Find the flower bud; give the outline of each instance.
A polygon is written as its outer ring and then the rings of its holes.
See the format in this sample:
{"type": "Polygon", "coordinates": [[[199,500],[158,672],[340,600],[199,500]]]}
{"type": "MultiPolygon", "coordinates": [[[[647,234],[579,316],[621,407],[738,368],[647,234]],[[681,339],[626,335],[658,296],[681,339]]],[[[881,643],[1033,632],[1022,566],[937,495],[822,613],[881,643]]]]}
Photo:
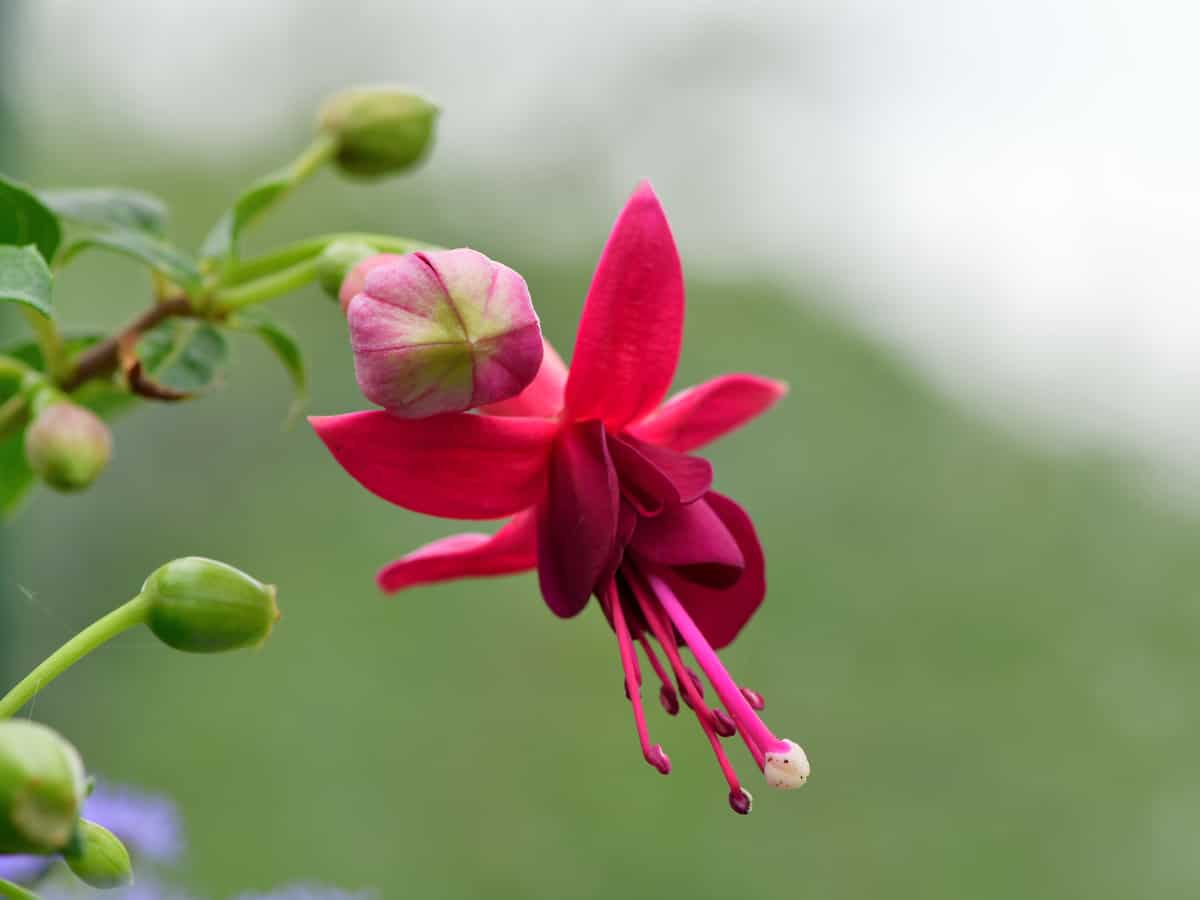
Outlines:
{"type": "Polygon", "coordinates": [[[24,720],[0,720],[0,854],[47,854],[61,851],[71,843],[76,830],[80,809],[87,791],[87,781],[82,760],[73,746],[51,729],[43,725],[24,720]]]}
{"type": "MultiPolygon", "coordinates": [[[[540,367],[543,351],[540,326],[524,279],[516,272],[474,250],[464,249],[412,253],[382,261],[367,272],[363,288],[348,304],[347,315],[358,383],[365,397],[396,415],[415,418],[470,409],[514,397],[530,383],[540,367]]],[[[372,258],[359,264],[358,271],[379,258],[372,258]]]]}
{"type": "MultiPolygon", "coordinates": [[[[321,287],[331,298],[340,299],[340,292],[343,284],[349,281],[348,275],[363,261],[379,255],[375,249],[362,241],[348,240],[338,240],[329,244],[317,259],[317,280],[321,287]]],[[[341,303],[343,310],[353,296],[353,292],[341,303]]],[[[361,289],[361,282],[354,293],[361,289]]]]}
{"type": "Polygon", "coordinates": [[[89,886],[102,890],[112,889],[128,885],[133,882],[133,867],[129,852],[121,841],[111,832],[98,824],[82,819],[79,824],[79,840],[76,846],[63,853],[63,857],[74,874],[89,886]]]}
{"type": "Polygon", "coordinates": [[[274,624],[280,618],[274,586],[263,584],[237,569],[224,563],[200,557],[186,557],[167,563],[151,574],[143,586],[141,596],[148,604],[147,625],[158,638],[173,648],[188,652],[218,652],[261,645],[268,637],[274,624]]]}
{"type": "Polygon", "coordinates": [[[351,88],[328,99],[319,114],[319,129],[338,141],[335,162],[345,174],[362,177],[377,177],[402,171],[419,163],[431,147],[438,108],[424,97],[399,88],[382,86],[373,88],[351,88]]]}
{"type": "Polygon", "coordinates": [[[388,262],[403,259],[402,255],[391,253],[382,253],[365,258],[358,262],[345,276],[338,290],[338,297],[343,313],[347,312],[349,304],[353,298],[363,291],[367,277],[372,271],[388,262]]]}
{"type": "Polygon", "coordinates": [[[28,463],[41,480],[54,489],[66,492],[78,491],[87,488],[109,463],[112,450],[111,434],[106,424],[91,411],[65,400],[57,400],[48,404],[37,413],[25,436],[25,452],[28,463]]]}

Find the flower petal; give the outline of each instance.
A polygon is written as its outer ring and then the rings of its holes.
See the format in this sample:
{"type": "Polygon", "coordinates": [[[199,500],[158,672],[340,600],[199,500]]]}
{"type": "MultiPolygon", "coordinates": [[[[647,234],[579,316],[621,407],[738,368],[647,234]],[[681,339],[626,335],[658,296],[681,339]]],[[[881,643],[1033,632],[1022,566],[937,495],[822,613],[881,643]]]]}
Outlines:
{"type": "Polygon", "coordinates": [[[711,486],[713,474],[711,464],[706,460],[648,444],[628,435],[608,438],[608,446],[619,475],[622,493],[643,516],[657,516],[666,506],[692,502],[703,496],[711,486]]]}
{"type": "Polygon", "coordinates": [[[576,420],[600,418],[615,431],[651,412],[662,400],[674,375],[682,338],[684,311],[684,284],[679,256],[663,209],[648,182],[640,183],[615,223],[591,283],[580,324],[565,393],[567,415],[576,420]]]}
{"type": "Polygon", "coordinates": [[[533,569],[537,562],[535,520],[534,511],[530,510],[517,515],[494,534],[466,533],[450,536],[430,543],[385,566],[377,575],[379,587],[386,592],[396,592],[416,585],[433,583],[460,578],[506,574],[533,569]]]}
{"type": "Polygon", "coordinates": [[[660,516],[640,519],[630,544],[630,549],[637,557],[658,565],[678,569],[686,578],[713,587],[729,587],[739,579],[745,564],[743,553],[737,541],[724,522],[710,506],[706,498],[690,504],[667,506],[660,516]]]}
{"type": "Polygon", "coordinates": [[[481,408],[482,412],[492,415],[509,416],[537,416],[550,417],[557,416],[563,406],[563,395],[567,377],[567,368],[561,357],[548,341],[543,338],[543,350],[542,363],[532,382],[517,396],[481,408]]]}
{"type": "Polygon", "coordinates": [[[539,580],[544,599],[554,613],[565,618],[576,615],[585,607],[598,579],[613,559],[619,514],[619,495],[616,474],[608,452],[603,424],[595,420],[566,426],[556,441],[549,466],[548,489],[538,511],[538,558],[539,580]]]}
{"type": "Polygon", "coordinates": [[[386,264],[403,258],[401,254],[385,253],[367,257],[354,266],[344,279],[338,291],[339,302],[342,312],[346,311],[352,299],[362,292],[368,275],[375,269],[386,264]]]}
{"type": "Polygon", "coordinates": [[[748,374],[736,373],[716,378],[685,390],[669,399],[664,405],[631,428],[630,432],[644,441],[684,452],[700,447],[738,428],[768,409],[789,391],[785,383],[748,374]]]}
{"type": "Polygon", "coordinates": [[[731,588],[719,589],[703,586],[670,571],[661,576],[666,580],[701,631],[714,648],[721,648],[732,641],[762,603],[766,591],[765,560],[751,519],[737,503],[722,495],[710,491],[705,500],[736,540],[746,563],[741,576],[731,588]]]}
{"type": "Polygon", "coordinates": [[[416,420],[401,419],[383,411],[366,411],[337,416],[310,417],[309,421],[338,462],[367,489],[386,500],[413,511],[450,518],[469,519],[501,518],[536,504],[544,492],[546,464],[558,425],[550,420],[533,418],[503,418],[457,413],[416,420]]]}

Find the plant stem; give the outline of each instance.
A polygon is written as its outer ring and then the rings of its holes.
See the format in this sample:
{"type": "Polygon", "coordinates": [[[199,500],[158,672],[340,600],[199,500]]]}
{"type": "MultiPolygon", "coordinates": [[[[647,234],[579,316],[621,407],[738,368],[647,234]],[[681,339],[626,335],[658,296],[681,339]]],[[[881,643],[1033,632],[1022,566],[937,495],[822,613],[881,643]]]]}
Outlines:
{"type": "Polygon", "coordinates": [[[278,271],[319,255],[328,246],[337,241],[351,241],[365,243],[382,252],[402,254],[419,250],[436,250],[441,248],[431,244],[407,238],[359,232],[346,232],[322,235],[291,244],[235,266],[223,279],[222,285],[226,287],[236,286],[278,271]]]}
{"type": "Polygon", "coordinates": [[[39,900],[37,895],[11,882],[0,879],[0,898],[5,898],[5,900],[39,900]]]}
{"type": "Polygon", "coordinates": [[[62,373],[65,363],[61,337],[54,321],[32,310],[23,307],[22,311],[31,327],[35,333],[45,361],[47,371],[54,376],[62,373]]]}
{"type": "Polygon", "coordinates": [[[274,273],[242,284],[236,287],[216,291],[212,296],[212,309],[215,314],[220,315],[262,302],[304,287],[316,279],[318,272],[318,259],[310,258],[274,273]]]}
{"type": "Polygon", "coordinates": [[[7,437],[8,433],[23,422],[28,403],[28,397],[23,393],[18,393],[0,405],[0,439],[7,437]]]}
{"type": "Polygon", "coordinates": [[[0,378],[16,380],[19,380],[34,369],[22,361],[13,357],[0,355],[0,378]]]}
{"type": "Polygon", "coordinates": [[[86,628],[48,657],[0,700],[0,720],[9,718],[17,712],[45,686],[86,655],[130,628],[144,622],[149,610],[149,601],[140,595],[119,607],[86,628]]]}
{"type": "Polygon", "coordinates": [[[59,384],[65,392],[71,392],[89,380],[110,374],[117,368],[119,360],[119,349],[122,341],[136,338],[168,318],[192,314],[193,308],[191,302],[186,296],[180,296],[153,305],[117,333],[96,344],[79,356],[71,372],[59,384]]]}

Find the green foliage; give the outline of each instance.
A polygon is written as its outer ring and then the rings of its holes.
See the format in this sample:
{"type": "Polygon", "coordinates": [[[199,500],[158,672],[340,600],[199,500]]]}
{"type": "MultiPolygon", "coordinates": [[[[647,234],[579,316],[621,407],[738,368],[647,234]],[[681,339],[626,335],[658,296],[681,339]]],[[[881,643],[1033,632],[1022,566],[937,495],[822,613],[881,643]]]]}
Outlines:
{"type": "Polygon", "coordinates": [[[179,285],[190,293],[198,293],[202,287],[202,275],[193,259],[176,247],[150,233],[123,228],[111,228],[81,235],[72,239],[65,248],[62,255],[64,263],[88,248],[102,248],[134,258],[179,285]]]}
{"type": "Polygon", "coordinates": [[[20,303],[31,308],[46,318],[53,318],[54,311],[51,301],[53,276],[42,255],[34,245],[16,246],[0,245],[0,303],[7,302],[20,303]]]}
{"type": "Polygon", "coordinates": [[[16,510],[33,485],[35,477],[26,460],[23,443],[23,432],[16,432],[0,439],[0,519],[10,515],[16,510]]]}
{"type": "Polygon", "coordinates": [[[307,373],[301,349],[292,333],[259,310],[247,310],[227,320],[226,324],[229,328],[255,334],[264,342],[284,367],[291,381],[293,389],[293,399],[289,412],[290,422],[299,416],[307,402],[308,390],[307,373]]]}
{"type": "Polygon", "coordinates": [[[146,333],[138,344],[138,356],[145,370],[153,375],[156,382],[169,389],[188,394],[199,392],[211,386],[220,374],[228,357],[228,345],[223,335],[213,325],[201,322],[171,320],[146,333]]]}
{"type": "Polygon", "coordinates": [[[0,245],[34,245],[45,260],[53,260],[61,239],[61,227],[55,214],[43,204],[33,192],[0,174],[0,245]]]}
{"type": "Polygon", "coordinates": [[[40,196],[45,205],[62,217],[72,222],[90,226],[140,232],[159,237],[165,236],[168,220],[168,210],[166,204],[156,196],[142,191],[126,188],[98,187],[41,191],[40,196]]]}
{"type": "Polygon", "coordinates": [[[221,217],[209,233],[202,247],[201,254],[202,259],[220,262],[237,258],[239,239],[245,227],[279,200],[304,177],[297,174],[293,167],[288,167],[263,177],[250,186],[221,217]]]}

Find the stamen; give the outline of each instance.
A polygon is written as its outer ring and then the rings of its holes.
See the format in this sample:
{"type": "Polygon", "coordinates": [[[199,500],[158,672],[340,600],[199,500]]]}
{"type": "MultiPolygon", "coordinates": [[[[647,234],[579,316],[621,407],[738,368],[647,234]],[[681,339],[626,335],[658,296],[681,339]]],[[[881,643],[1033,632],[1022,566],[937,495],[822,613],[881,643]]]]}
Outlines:
{"type": "Polygon", "coordinates": [[[608,590],[611,605],[614,628],[617,638],[622,665],[625,675],[626,691],[633,708],[638,738],[645,760],[663,775],[669,774],[671,769],[670,761],[660,744],[651,746],[640,691],[640,673],[637,667],[636,654],[625,618],[623,608],[614,583],[610,583],[608,590]]]}
{"type": "Polygon", "coordinates": [[[641,645],[643,650],[659,678],[661,682],[659,695],[661,703],[668,714],[673,716],[677,714],[680,708],[678,695],[669,677],[652,647],[644,632],[639,632],[637,639],[641,645]]]}
{"type": "Polygon", "coordinates": [[[733,719],[723,710],[715,708],[712,710],[713,720],[713,726],[716,733],[722,737],[730,737],[737,733],[737,726],[733,719]]]}
{"type": "Polygon", "coordinates": [[[777,738],[761,720],[731,678],[707,640],[665,582],[651,573],[645,573],[647,582],[673,626],[678,630],[726,708],[732,715],[743,735],[759,747],[763,755],[763,772],[771,786],[783,788],[795,788],[804,784],[810,773],[810,767],[806,756],[798,745],[791,741],[777,738]]]}
{"type": "Polygon", "coordinates": [[[729,797],[729,803],[733,811],[741,815],[746,815],[750,813],[753,799],[751,794],[742,787],[737,792],[730,790],[729,797]]]}
{"type": "Polygon", "coordinates": [[[753,710],[759,711],[763,710],[765,706],[765,701],[762,695],[757,692],[741,686],[740,691],[753,710]]]}

